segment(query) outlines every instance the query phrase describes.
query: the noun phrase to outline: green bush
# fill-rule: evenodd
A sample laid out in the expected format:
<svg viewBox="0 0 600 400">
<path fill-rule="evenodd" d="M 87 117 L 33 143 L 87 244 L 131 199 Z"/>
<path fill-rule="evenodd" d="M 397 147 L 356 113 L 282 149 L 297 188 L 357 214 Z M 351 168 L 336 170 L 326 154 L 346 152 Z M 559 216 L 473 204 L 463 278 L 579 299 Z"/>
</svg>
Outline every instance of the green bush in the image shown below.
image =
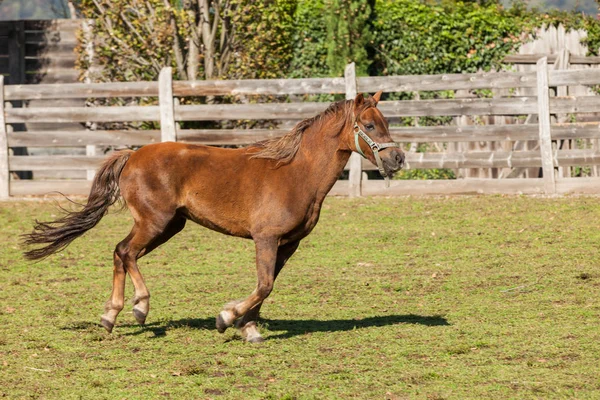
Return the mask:
<svg viewBox="0 0 600 400">
<path fill-rule="evenodd" d="M 351 62 L 355 62 L 357 75 L 366 75 L 369 62 L 368 58 L 367 49 L 371 36 L 370 30 L 367 24 L 372 15 L 371 8 L 366 0 L 325 0 L 326 8 L 325 18 L 327 29 L 327 63 L 331 76 L 343 76 L 345 66 Z"/>
<path fill-rule="evenodd" d="M 222 12 L 225 19 L 215 40 L 217 62 L 228 67 L 218 69 L 220 78 L 252 78 L 341 76 L 345 63 L 355 61 L 358 75 L 429 74 L 471 72 L 501 67 L 502 59 L 530 38 L 538 26 L 563 23 L 567 29 L 584 29 L 589 33 L 586 42 L 592 55 L 597 55 L 600 44 L 600 23 L 594 18 L 567 12 L 542 13 L 528 10 L 522 3 L 516 3 L 508 10 L 492 0 L 480 2 L 465 2 L 424 0 L 270 0 L 262 2 L 247 0 L 232 0 Z M 93 32 L 96 61 L 103 69 L 102 80 L 154 80 L 164 65 L 178 66 L 181 73 L 183 64 L 189 64 L 187 52 L 198 23 L 199 11 L 193 3 L 171 0 L 166 5 L 163 0 L 77 0 L 77 4 L 84 17 L 97 19 Z M 187 79 L 202 78 L 203 66 L 201 61 L 196 75 Z M 84 55 L 81 62 L 82 70 L 88 67 Z M 183 62 L 177 56 L 177 51 L 183 54 Z M 204 60 L 201 51 L 197 60 Z M 226 63 L 218 57 L 227 57 Z M 85 53 L 83 45 L 78 51 Z"/>
<path fill-rule="evenodd" d="M 527 37 L 532 28 L 525 18 L 512 15 L 497 4 L 482 6 L 475 3 L 428 3 L 412 0 L 379 0 L 376 4 L 376 17 L 374 23 L 374 63 L 371 69 L 372 74 L 381 75 L 425 74 L 475 72 L 480 69 L 488 70 L 494 67 L 499 68 L 503 57 L 518 48 Z"/>
<path fill-rule="evenodd" d="M 325 7 L 323 0 L 299 0 L 294 17 L 294 23 L 295 27 L 292 36 L 292 50 L 290 68 L 287 76 L 291 78 L 316 77 L 325 77 L 329 75 L 329 69 L 327 65 L 327 32 L 324 28 L 325 21 L 324 17 Z"/>
<path fill-rule="evenodd" d="M 292 55 L 292 34 L 294 30 L 294 16 L 297 0 L 281 0 L 259 1 L 237 0 L 238 6 L 232 18 L 232 23 L 244 28 L 236 30 L 236 41 L 238 45 L 236 49 L 236 56 L 231 63 L 227 75 L 231 79 L 256 79 L 283 78 L 287 73 Z"/>
<path fill-rule="evenodd" d="M 313 77 L 342 76 L 347 63 L 355 62 L 357 75 L 366 75 L 370 64 L 368 53 L 371 37 L 369 22 L 373 17 L 373 11 L 369 0 L 299 0 L 294 17 L 295 28 L 292 37 L 292 60 L 288 76 L 292 78 Z"/>
</svg>

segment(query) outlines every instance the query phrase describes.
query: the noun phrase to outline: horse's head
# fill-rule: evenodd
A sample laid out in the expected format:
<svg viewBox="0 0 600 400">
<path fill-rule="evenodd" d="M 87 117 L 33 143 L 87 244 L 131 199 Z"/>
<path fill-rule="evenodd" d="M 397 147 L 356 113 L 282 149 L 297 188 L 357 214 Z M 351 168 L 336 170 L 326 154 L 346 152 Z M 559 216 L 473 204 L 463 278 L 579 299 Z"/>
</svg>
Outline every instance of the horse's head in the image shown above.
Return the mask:
<svg viewBox="0 0 600 400">
<path fill-rule="evenodd" d="M 373 96 L 369 96 L 366 100 L 362 94 L 358 94 L 354 101 L 354 117 L 350 149 L 357 152 L 377 166 L 382 176 L 387 178 L 403 167 L 405 158 L 404 153 L 397 143 L 393 142 L 389 132 L 389 125 L 387 121 L 380 111 L 376 107 L 380 99 L 382 92 L 380 91 Z"/>
</svg>

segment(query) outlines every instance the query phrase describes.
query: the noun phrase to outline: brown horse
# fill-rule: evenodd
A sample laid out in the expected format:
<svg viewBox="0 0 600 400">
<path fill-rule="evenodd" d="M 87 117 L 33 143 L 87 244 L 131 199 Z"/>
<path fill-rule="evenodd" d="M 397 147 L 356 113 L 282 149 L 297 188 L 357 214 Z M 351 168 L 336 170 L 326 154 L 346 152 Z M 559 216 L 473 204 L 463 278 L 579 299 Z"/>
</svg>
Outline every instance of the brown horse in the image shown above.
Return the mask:
<svg viewBox="0 0 600 400">
<path fill-rule="evenodd" d="M 255 325 L 263 302 L 271 292 L 276 278 L 301 241 L 316 225 L 324 199 L 342 172 L 352 152 L 358 151 L 379 167 L 385 176 L 401 169 L 405 155 L 391 139 L 386 120 L 376 106 L 381 96 L 380 92 L 366 100 L 361 93 L 354 100 L 336 102 L 318 116 L 299 122 L 286 136 L 238 149 L 227 149 L 171 142 L 147 145 L 137 151 L 117 151 L 105 161 L 94 179 L 89 197 L 82 210 L 70 212 L 60 219 L 46 223 L 36 221 L 34 231 L 25 237 L 25 245 L 44 245 L 24 253 L 28 259 L 40 259 L 59 251 L 98 223 L 121 195 L 133 216 L 134 225 L 128 236 L 115 247 L 114 256 L 113 288 L 101 319 L 102 324 L 108 332 L 112 331 L 119 312 L 124 308 L 125 274 L 129 273 L 134 286 L 133 313 L 139 323 L 144 324 L 149 311 L 149 293 L 137 264 L 138 259 L 167 241 L 183 229 L 188 219 L 208 228 L 225 234 L 251 239 L 255 242 L 258 283 L 254 291 L 245 299 L 228 303 L 217 317 L 216 324 L 219 333 L 235 323 L 248 342 L 259 342 L 263 340 Z"/>
</svg>

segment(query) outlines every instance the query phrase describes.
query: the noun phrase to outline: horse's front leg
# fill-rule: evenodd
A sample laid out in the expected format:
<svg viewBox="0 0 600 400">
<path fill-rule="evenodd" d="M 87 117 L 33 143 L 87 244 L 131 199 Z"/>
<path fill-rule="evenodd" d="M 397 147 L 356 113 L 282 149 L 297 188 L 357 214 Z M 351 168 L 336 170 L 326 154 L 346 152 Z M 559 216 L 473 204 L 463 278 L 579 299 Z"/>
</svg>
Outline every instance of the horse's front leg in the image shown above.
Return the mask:
<svg viewBox="0 0 600 400">
<path fill-rule="evenodd" d="M 251 309 L 236 322 L 236 326 L 239 330 L 243 338 L 249 342 L 256 343 L 264 341 L 259 331 L 258 332 L 257 322 L 261 308 L 263 303 L 261 301 L 258 305 Z M 277 257 L 274 274 L 274 280 L 276 280 L 279 274 L 289 258 L 292 256 L 299 246 L 300 241 L 295 241 L 279 247 L 277 253 Z"/>
<path fill-rule="evenodd" d="M 224 308 L 222 312 L 217 316 L 216 323 L 217 330 L 222 334 L 228 327 L 232 326 L 235 320 L 244 315 L 250 310 L 256 307 L 266 299 L 272 290 L 275 277 L 275 269 L 277 258 L 278 240 L 275 236 L 270 238 L 255 238 L 256 251 L 257 279 L 258 280 L 256 289 L 246 299 L 229 303 Z"/>
</svg>

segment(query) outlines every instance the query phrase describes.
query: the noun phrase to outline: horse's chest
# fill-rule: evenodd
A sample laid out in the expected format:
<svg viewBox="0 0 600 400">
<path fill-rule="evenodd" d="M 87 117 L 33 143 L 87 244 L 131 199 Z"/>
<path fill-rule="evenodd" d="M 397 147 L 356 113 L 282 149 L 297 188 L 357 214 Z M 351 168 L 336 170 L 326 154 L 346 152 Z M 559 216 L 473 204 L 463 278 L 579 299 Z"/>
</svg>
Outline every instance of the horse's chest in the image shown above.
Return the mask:
<svg viewBox="0 0 600 400">
<path fill-rule="evenodd" d="M 307 216 L 306 223 L 306 228 L 309 234 L 316 225 L 319 219 L 320 213 L 320 207 L 313 207 L 313 208 Z"/>
<path fill-rule="evenodd" d="M 303 238 L 307 236 L 313 229 L 316 225 L 319 219 L 320 211 L 320 207 L 316 206 L 311 206 L 307 211 L 301 218 L 299 218 L 293 229 L 285 236 L 290 240 L 298 240 Z"/>
</svg>

